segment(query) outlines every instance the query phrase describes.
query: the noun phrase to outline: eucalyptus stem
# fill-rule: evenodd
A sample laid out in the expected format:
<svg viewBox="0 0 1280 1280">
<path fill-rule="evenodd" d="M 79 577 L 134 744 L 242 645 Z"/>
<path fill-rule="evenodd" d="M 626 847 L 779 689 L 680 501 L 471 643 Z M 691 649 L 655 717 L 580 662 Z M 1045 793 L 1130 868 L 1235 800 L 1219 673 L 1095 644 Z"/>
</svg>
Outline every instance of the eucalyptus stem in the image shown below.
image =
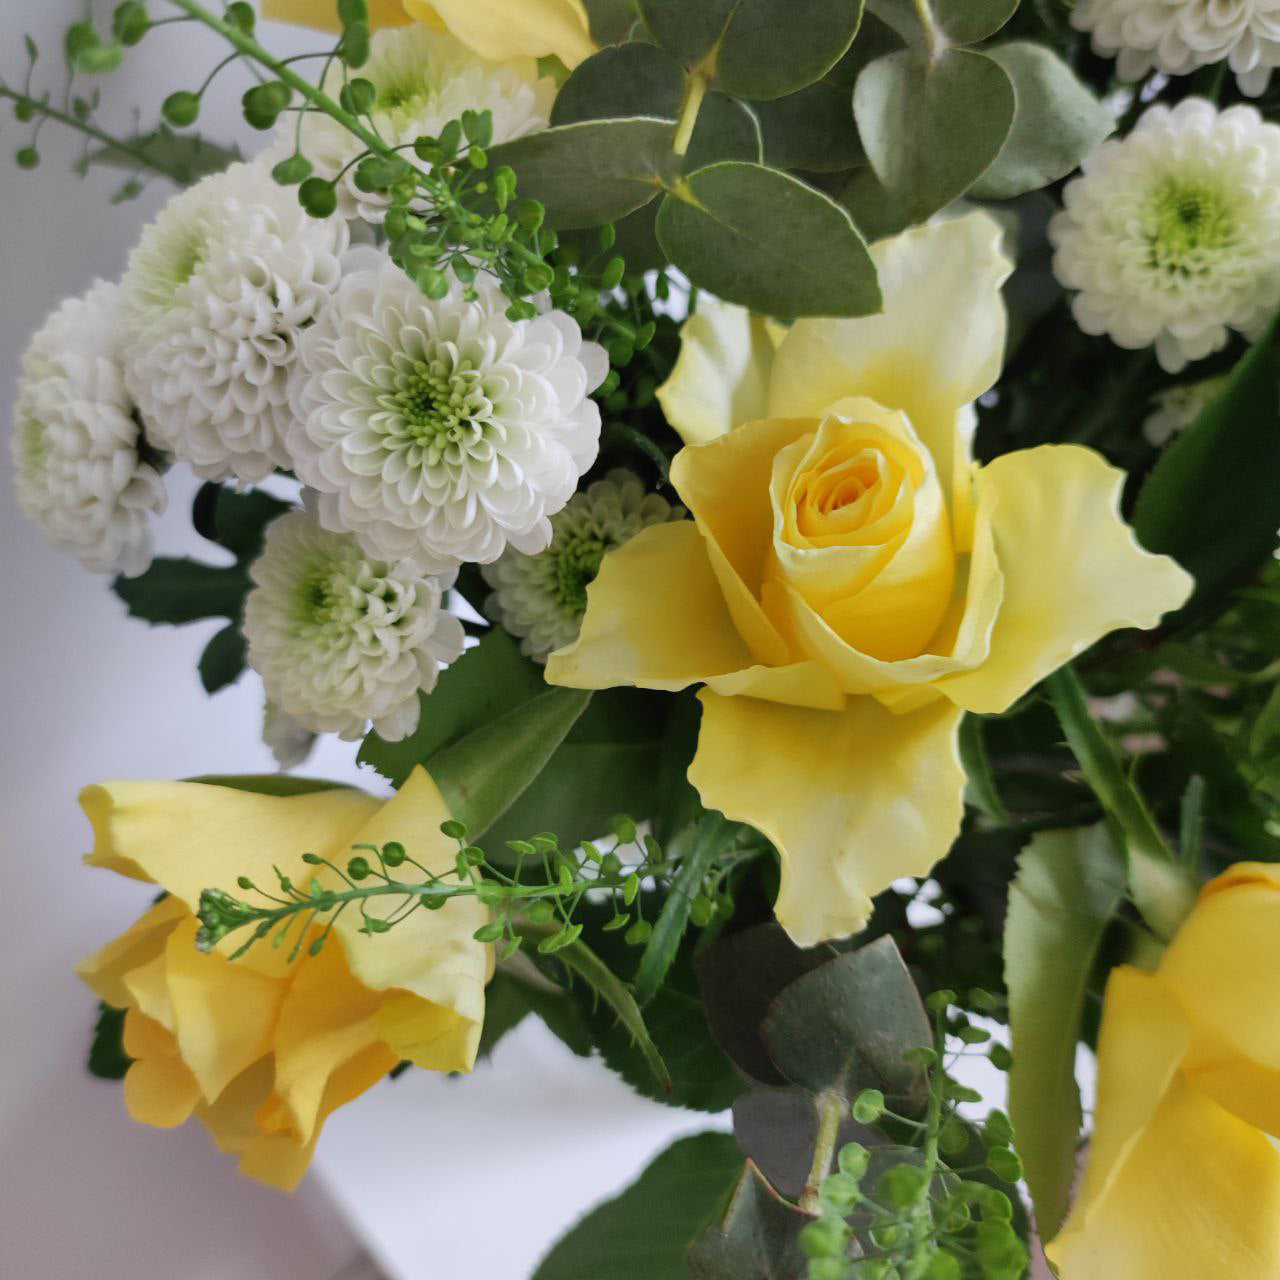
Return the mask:
<svg viewBox="0 0 1280 1280">
<path fill-rule="evenodd" d="M 842 1094 L 833 1091 L 820 1094 L 815 1101 L 819 1121 L 819 1125 L 811 1167 L 798 1206 L 807 1213 L 816 1214 L 820 1212 L 820 1185 L 830 1170 L 841 1124 L 846 1112 L 847 1102 Z"/>
<path fill-rule="evenodd" d="M 936 58 L 939 51 L 939 35 L 929 7 L 928 0 L 913 0 L 913 4 L 917 18 L 921 26 L 927 60 L 932 64 Z"/>
<path fill-rule="evenodd" d="M 695 70 L 688 73 L 684 98 L 682 103 L 672 146 L 675 155 L 682 156 L 686 154 L 708 86 L 707 77 L 700 72 Z"/>
</svg>

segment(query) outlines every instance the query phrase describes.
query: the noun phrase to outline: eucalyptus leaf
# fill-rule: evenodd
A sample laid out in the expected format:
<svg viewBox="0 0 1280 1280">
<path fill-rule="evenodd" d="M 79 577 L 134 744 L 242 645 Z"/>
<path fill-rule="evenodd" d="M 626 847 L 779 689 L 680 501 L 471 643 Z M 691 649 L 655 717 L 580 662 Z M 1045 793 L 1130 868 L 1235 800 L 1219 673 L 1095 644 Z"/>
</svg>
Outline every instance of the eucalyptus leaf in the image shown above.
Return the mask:
<svg viewBox="0 0 1280 1280">
<path fill-rule="evenodd" d="M 1017 10 L 1019 0 L 930 0 L 930 8 L 934 22 L 951 45 L 970 45 L 986 39 L 1001 29 Z"/>
<path fill-rule="evenodd" d="M 765 160 L 770 166 L 820 172 L 831 172 L 852 168 L 866 161 L 853 118 L 849 90 L 822 80 L 790 95 L 754 105 L 763 136 Z"/>
<path fill-rule="evenodd" d="M 587 1277 L 606 1277 L 610 1280 L 686 1280 L 684 1255 L 692 1240 L 714 1219 L 740 1174 L 743 1158 L 731 1135 L 711 1131 L 682 1138 L 658 1155 L 634 1183 L 587 1215 L 556 1244 L 534 1272 L 533 1280 L 583 1280 Z"/>
<path fill-rule="evenodd" d="M 1017 103 L 1012 129 L 996 159 L 971 189 L 972 196 L 1004 200 L 1045 186 L 1070 172 L 1116 127 L 1113 117 L 1054 52 L 1040 43 L 1015 42 L 983 50 L 1006 71 L 1014 86 Z"/>
<path fill-rule="evenodd" d="M 1008 1102 L 1016 1139 L 1042 1236 L 1052 1237 L 1065 1217 L 1076 1165 L 1076 1146 L 1081 1117 L 1079 1094 L 1074 1072 L 1076 1051 L 1088 990 L 1104 935 L 1126 891 L 1123 859 L 1103 824 L 1091 828 L 1049 831 L 1035 835 L 1018 859 L 1018 874 L 1011 887 L 1004 939 L 1005 976 L 1008 992 L 1013 1061 Z"/>
<path fill-rule="evenodd" d="M 863 1089 L 872 1088 L 900 1097 L 919 1093 L 924 1083 L 919 1069 L 904 1059 L 907 1050 L 932 1045 L 931 1028 L 913 982 L 892 939 L 887 936 L 831 960 L 787 985 L 774 1002 L 760 1032 L 772 1061 L 787 1079 L 815 1093 L 833 1090 L 851 1099 Z"/>
<path fill-rule="evenodd" d="M 749 1161 L 739 1178 L 722 1225 L 709 1228 L 695 1243 L 688 1256 L 688 1275 L 694 1280 L 803 1280 L 809 1274 L 808 1260 L 800 1242 L 800 1232 L 813 1218 L 782 1198 L 756 1165 Z"/>
<path fill-rule="evenodd" d="M 673 163 L 674 122 L 638 116 L 630 119 L 591 120 L 549 128 L 488 149 L 492 166 L 509 165 L 516 171 L 520 196 L 542 202 L 551 226 L 566 229 L 596 226 L 622 217 L 646 204 L 658 194 Z"/>
<path fill-rule="evenodd" d="M 1014 86 L 1002 66 L 983 54 L 954 47 L 943 51 L 931 61 L 917 50 L 904 50 L 878 59 L 861 71 L 853 93 L 854 114 L 865 151 L 877 179 L 904 213 L 917 223 L 964 194 L 996 158 L 1010 133 L 1016 106 Z"/>
<path fill-rule="evenodd" d="M 779 171 L 755 164 L 729 161 L 689 173 L 664 200 L 658 214 L 657 237 L 669 259 L 701 287 L 759 313 L 779 316 L 868 314 L 879 309 L 881 300 L 872 259 L 846 211 L 820 192 Z"/>
<path fill-rule="evenodd" d="M 578 65 L 561 88 L 552 109 L 550 121 L 554 127 L 584 121 L 639 116 L 675 119 L 680 107 L 684 86 L 684 73 L 678 61 L 669 53 L 657 46 L 637 41 L 602 49 Z"/>
<path fill-rule="evenodd" d="M 769 99 L 789 94 L 821 78 L 844 55 L 857 32 L 862 10 L 862 0 L 807 0 L 802 15 L 797 15 L 793 0 L 640 0 L 640 9 L 653 39 L 688 66 L 700 68 L 726 93 L 750 99 Z"/>
<path fill-rule="evenodd" d="M 1274 319 L 1229 376 L 1222 389 L 1160 458 L 1139 494 L 1132 525 L 1145 548 L 1173 556 L 1197 579 L 1190 602 L 1163 624 L 1169 628 L 1225 602 L 1230 592 L 1270 561 L 1280 523 L 1280 341 L 1280 319 Z"/>
<path fill-rule="evenodd" d="M 684 170 L 690 171 L 724 160 L 761 161 L 763 152 L 761 127 L 755 114 L 747 105 L 722 93 L 712 91 L 704 97 L 684 161 Z"/>
</svg>

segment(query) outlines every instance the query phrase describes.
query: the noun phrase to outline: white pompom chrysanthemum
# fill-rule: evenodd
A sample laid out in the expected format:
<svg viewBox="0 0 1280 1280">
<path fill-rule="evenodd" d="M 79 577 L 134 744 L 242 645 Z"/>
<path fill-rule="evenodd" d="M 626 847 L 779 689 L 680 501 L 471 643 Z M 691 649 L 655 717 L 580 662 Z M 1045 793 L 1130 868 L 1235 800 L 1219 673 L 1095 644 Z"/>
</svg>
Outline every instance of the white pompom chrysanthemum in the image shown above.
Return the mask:
<svg viewBox="0 0 1280 1280">
<path fill-rule="evenodd" d="M 650 525 L 683 518 L 686 513 L 657 494 L 646 491 L 638 478 L 629 471 L 617 469 L 576 495 L 552 520 L 552 540 L 546 549 L 532 556 L 510 549 L 495 564 L 483 566 L 483 576 L 493 592 L 485 602 L 485 613 L 520 639 L 522 652 L 542 663 L 551 652 L 576 639 L 586 604 L 586 586 L 595 578 L 604 555 Z"/>
<path fill-rule="evenodd" d="M 307 730 L 337 733 L 351 741 L 363 735 L 369 722 L 385 739 L 398 740 L 413 732 L 419 719 L 419 692 L 433 689 L 440 667 L 459 657 L 465 644 L 462 623 L 444 610 L 443 600 L 449 581 L 423 576 L 407 562 L 388 563 L 366 557 L 351 537 L 324 531 L 309 510 L 279 516 L 268 528 L 263 552 L 249 569 L 254 585 L 246 600 L 244 622 L 249 665 L 262 676 L 269 701 Z"/>
<path fill-rule="evenodd" d="M 85 298 L 65 301 L 36 333 L 23 357 L 11 447 L 18 501 L 23 511 L 59 549 L 75 555 L 92 571 L 136 576 L 146 569 L 153 555 L 148 516 L 164 510 L 167 500 L 160 474 L 141 456 L 142 434 L 124 378 L 119 343 L 117 286 L 99 281 Z"/>
<path fill-rule="evenodd" d="M 204 478 L 259 481 L 276 468 L 290 465 L 282 444 L 288 416 L 288 381 L 299 333 L 316 318 L 341 278 L 340 258 L 348 246 L 348 229 L 342 218 L 313 219 L 300 208 L 295 191 L 278 186 L 262 166 L 237 164 L 177 195 L 144 232 L 121 283 L 127 379 L 155 439 Z"/>
<path fill-rule="evenodd" d="M 1153 69 L 1179 76 L 1226 59 L 1244 94 L 1257 97 L 1265 91 L 1273 68 L 1280 65 L 1280 0 L 1080 0 L 1070 15 L 1075 28 L 1090 33 L 1094 50 L 1104 56 L 1116 56 L 1117 72 L 1123 80 L 1138 80 Z"/>
<path fill-rule="evenodd" d="M 1063 211 L 1050 222 L 1055 274 L 1066 287 L 1079 291 L 1072 301 L 1075 318 L 1085 333 L 1108 334 L 1120 346 L 1133 349 L 1153 345 L 1161 365 L 1172 373 L 1224 346 L 1230 328 L 1254 337 L 1280 302 L 1280 127 L 1264 122 L 1256 110 L 1242 105 L 1219 111 L 1202 99 L 1187 99 L 1171 109 L 1161 105 L 1150 107 L 1127 138 L 1103 142 L 1083 163 L 1084 175 L 1065 186 Z"/>
<path fill-rule="evenodd" d="M 350 271 L 319 321 L 300 338 L 288 446 L 299 477 L 319 493 L 317 512 L 326 529 L 353 532 L 369 554 L 391 560 L 412 558 L 424 572 L 447 572 L 462 562 L 492 562 L 508 544 L 531 554 L 544 548 L 552 536 L 548 517 L 566 504 L 597 452 L 601 417 L 589 394 L 607 376 L 608 362 L 602 347 L 584 340 L 576 322 L 557 310 L 516 322 L 505 317 L 508 301 L 491 277 L 478 276 L 472 302 L 455 280 L 441 300 L 430 300 L 398 268 L 368 249 L 350 254 L 371 268 Z"/>
<path fill-rule="evenodd" d="M 359 77 L 373 84 L 377 96 L 369 113 L 369 126 L 390 147 L 406 146 L 421 137 L 437 137 L 448 122 L 460 118 L 465 111 L 490 111 L 492 120 L 492 143 L 506 142 L 547 126 L 555 91 L 553 80 L 539 77 L 533 58 L 497 63 L 482 59 L 449 34 L 418 24 L 381 30 L 373 36 L 369 58 L 359 69 Z M 311 112 L 298 121 L 291 117 L 282 122 L 270 155 L 274 160 L 292 154 L 298 144 L 319 177 L 338 180 L 339 209 L 344 215 L 381 223 L 388 203 L 384 194 L 362 192 L 356 184 L 354 160 L 366 149 L 345 127 L 319 112 Z M 337 99 L 346 70 L 335 63 L 324 80 L 323 89 Z"/>
</svg>

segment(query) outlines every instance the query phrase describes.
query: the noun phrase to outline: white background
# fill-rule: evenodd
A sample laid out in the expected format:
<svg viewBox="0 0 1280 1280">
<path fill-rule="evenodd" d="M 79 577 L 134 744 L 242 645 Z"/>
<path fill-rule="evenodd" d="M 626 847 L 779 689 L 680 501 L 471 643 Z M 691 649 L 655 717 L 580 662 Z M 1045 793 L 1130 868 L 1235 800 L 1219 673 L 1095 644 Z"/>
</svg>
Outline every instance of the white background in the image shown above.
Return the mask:
<svg viewBox="0 0 1280 1280">
<path fill-rule="evenodd" d="M 573 1059 L 537 1025 L 523 1026 L 476 1077 L 459 1083 L 412 1072 L 338 1112 L 321 1140 L 315 1170 L 291 1198 L 242 1180 L 197 1125 L 163 1133 L 130 1123 L 117 1085 L 90 1079 L 82 1068 L 96 1002 L 71 973 L 74 962 L 125 928 L 150 901 L 145 888 L 79 865 L 89 837 L 74 796 L 90 780 L 262 771 L 272 764 L 257 738 L 261 691 L 253 677 L 209 700 L 199 686 L 194 662 L 216 624 L 154 629 L 128 619 L 105 583 L 49 548 L 16 509 L 7 475 L 1 486 L 0 702 L 6 750 L 0 776 L 0 1166 L 0 1275 L 9 1280 L 311 1280 L 358 1275 L 361 1236 L 391 1276 L 418 1280 L 523 1280 L 547 1245 L 580 1210 L 624 1184 L 675 1132 L 705 1128 L 706 1118 L 637 1100 L 598 1066 Z M 69 172 L 76 144 L 53 126 L 41 134 L 42 167 L 27 175 L 10 162 L 28 135 L 0 103 L 0 412 L 6 432 L 19 358 L 31 332 L 60 300 L 120 271 L 143 223 L 169 194 L 161 182 L 135 202 L 112 207 L 116 177 L 100 170 L 82 182 Z M 198 85 L 218 48 L 179 25 L 148 37 L 121 72 L 103 81 L 104 117 L 127 129 L 135 103 L 148 121 L 167 92 Z M 56 56 L 63 29 L 82 14 L 82 0 L 5 0 L 0 77 L 19 84 L 26 68 L 19 33 L 31 31 L 42 49 L 40 85 L 62 91 Z M 170 510 L 157 529 L 162 553 L 209 555 L 186 520 L 193 482 L 174 472 Z M 211 134 L 253 136 L 225 126 L 246 83 L 232 71 L 205 111 Z M 330 740 L 308 768 L 319 776 L 353 778 L 353 747 Z M 274 48 L 301 49 L 307 37 L 282 28 L 265 28 Z"/>
</svg>

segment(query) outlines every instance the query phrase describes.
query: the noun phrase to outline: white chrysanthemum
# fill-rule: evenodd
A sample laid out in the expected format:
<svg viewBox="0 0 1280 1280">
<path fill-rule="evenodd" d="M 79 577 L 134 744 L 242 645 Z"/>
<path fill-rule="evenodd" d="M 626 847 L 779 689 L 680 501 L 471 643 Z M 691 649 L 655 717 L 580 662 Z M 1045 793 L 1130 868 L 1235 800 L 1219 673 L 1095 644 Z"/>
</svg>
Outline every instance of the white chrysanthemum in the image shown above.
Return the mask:
<svg viewBox="0 0 1280 1280">
<path fill-rule="evenodd" d="M 18 501 L 22 509 L 58 549 L 76 555 L 90 570 L 135 576 L 147 569 L 153 555 L 148 517 L 165 509 L 166 496 L 160 474 L 141 457 L 142 435 L 121 366 L 117 286 L 99 281 L 84 298 L 64 301 L 33 338 L 23 358 L 11 445 Z"/>
<path fill-rule="evenodd" d="M 1226 59 L 1244 94 L 1257 97 L 1265 91 L 1273 68 L 1280 64 L 1280 0 L 1080 0 L 1070 15 L 1075 28 L 1090 33 L 1094 50 L 1104 56 L 1115 56 L 1118 76 L 1126 80 L 1138 80 L 1154 68 L 1171 75 L 1181 75 Z"/>
<path fill-rule="evenodd" d="M 1225 374 L 1193 383 L 1177 385 L 1164 390 L 1152 399 L 1153 410 L 1143 422 L 1143 435 L 1152 446 L 1160 447 L 1191 424 L 1206 406 L 1224 386 L 1226 379 Z"/>
<path fill-rule="evenodd" d="M 288 445 L 297 474 L 319 494 L 317 510 L 326 529 L 353 532 L 370 554 L 386 559 L 412 558 L 425 572 L 446 572 L 464 561 L 492 562 L 508 544 L 532 554 L 551 540 L 549 516 L 564 506 L 597 453 L 601 416 L 589 393 L 605 379 L 609 365 L 602 347 L 583 340 L 578 324 L 558 310 L 515 322 L 505 317 L 508 302 L 493 279 L 481 274 L 475 282 L 476 300 L 467 302 L 457 281 L 440 301 L 429 300 L 396 266 L 367 249 L 349 255 L 372 266 L 348 273 L 330 305 L 299 343 Z"/>
<path fill-rule="evenodd" d="M 418 24 L 381 30 L 372 37 L 370 57 L 356 74 L 373 84 L 378 95 L 367 121 L 380 138 L 393 148 L 410 144 L 422 136 L 437 137 L 445 125 L 469 110 L 491 112 L 493 144 L 509 141 L 547 126 L 555 91 L 554 81 L 539 77 L 533 58 L 497 63 L 482 59 L 449 34 Z M 321 113 L 306 113 L 301 122 L 300 147 L 318 175 L 332 180 L 342 173 L 338 186 L 339 209 L 345 215 L 380 223 L 385 215 L 386 196 L 362 191 L 356 186 L 354 161 L 366 147 L 340 124 Z M 292 154 L 299 139 L 297 118 L 291 115 L 280 124 L 269 158 L 279 159 Z M 342 87 L 345 70 L 335 63 L 325 78 L 324 89 L 336 99 Z"/>
<path fill-rule="evenodd" d="M 351 537 L 324 531 L 309 510 L 279 516 L 268 528 L 263 552 L 249 570 L 254 587 L 247 596 L 244 619 L 249 665 L 262 676 L 268 699 L 304 727 L 317 732 L 336 732 L 349 741 L 362 737 L 368 722 L 385 738 L 396 741 L 413 732 L 419 720 L 419 692 L 433 689 L 440 666 L 450 664 L 464 649 L 462 622 L 444 610 L 443 598 L 450 581 L 423 576 L 408 562 L 389 563 L 368 558 Z"/>
<path fill-rule="evenodd" d="M 341 279 L 340 258 L 348 246 L 348 229 L 342 218 L 313 219 L 300 208 L 295 191 L 280 187 L 261 166 L 236 164 L 176 196 L 144 232 L 121 283 L 127 380 L 155 439 L 204 478 L 217 479 L 231 474 L 244 481 L 259 482 L 275 468 L 291 465 L 282 443 L 288 418 L 288 379 L 299 333 L 314 320 Z"/>
<path fill-rule="evenodd" d="M 1154 344 L 1161 365 L 1170 373 L 1224 346 L 1230 328 L 1254 337 L 1280 302 L 1280 127 L 1264 122 L 1255 109 L 1239 105 L 1220 112 L 1203 99 L 1186 99 L 1171 110 L 1161 104 L 1148 109 L 1128 138 L 1103 142 L 1083 163 L 1084 175 L 1065 186 L 1063 211 L 1050 222 L 1055 274 L 1065 286 L 1079 291 L 1072 302 L 1076 320 L 1087 334 L 1108 334 L 1119 346 L 1135 349 Z"/>
<path fill-rule="evenodd" d="M 268 699 L 263 708 L 262 740 L 271 751 L 280 770 L 288 770 L 296 767 L 307 759 L 315 745 L 317 734 Z"/>
<path fill-rule="evenodd" d="M 481 569 L 486 582 L 493 590 L 484 605 L 486 614 L 520 639 L 522 652 L 542 663 L 551 652 L 576 639 L 586 606 L 586 587 L 595 577 L 605 553 L 623 544 L 647 526 L 684 518 L 684 510 L 645 490 L 640 480 L 628 470 L 616 469 L 578 494 L 552 520 L 552 539 L 546 549 L 532 556 L 509 548 L 498 561 Z"/>
</svg>

